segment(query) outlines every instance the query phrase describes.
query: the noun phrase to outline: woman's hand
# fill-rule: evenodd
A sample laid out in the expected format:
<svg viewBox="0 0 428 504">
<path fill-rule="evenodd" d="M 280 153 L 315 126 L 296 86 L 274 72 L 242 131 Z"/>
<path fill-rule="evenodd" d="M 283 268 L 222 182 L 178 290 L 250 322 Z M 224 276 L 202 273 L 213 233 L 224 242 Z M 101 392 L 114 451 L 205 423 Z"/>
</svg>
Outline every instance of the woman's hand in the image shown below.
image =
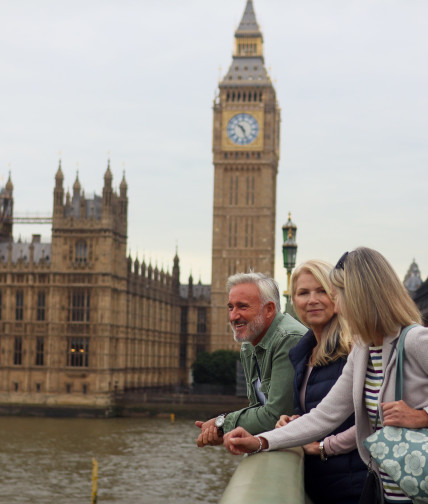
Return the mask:
<svg viewBox="0 0 428 504">
<path fill-rule="evenodd" d="M 303 449 L 306 455 L 313 455 L 320 456 L 320 442 L 316 441 L 311 443 L 310 443 L 303 446 Z"/>
<path fill-rule="evenodd" d="M 383 411 L 383 426 L 391 426 L 411 428 L 421 428 L 428 427 L 428 413 L 424 410 L 418 410 L 410 407 L 402 400 L 399 401 L 380 403 Z"/>
<path fill-rule="evenodd" d="M 275 428 L 279 428 L 284 426 L 288 424 L 290 422 L 300 417 L 298 416 L 300 415 L 287 416 L 289 415 L 281 415 L 275 426 Z"/>
<path fill-rule="evenodd" d="M 247 453 L 251 453 L 256 451 L 260 448 L 260 444 L 259 439 L 253 436 L 241 427 L 235 429 L 224 435 L 223 441 L 224 445 L 228 451 L 232 454 L 237 455 L 241 455 Z M 268 445 L 267 441 L 262 437 L 262 449 L 266 449 Z"/>
</svg>

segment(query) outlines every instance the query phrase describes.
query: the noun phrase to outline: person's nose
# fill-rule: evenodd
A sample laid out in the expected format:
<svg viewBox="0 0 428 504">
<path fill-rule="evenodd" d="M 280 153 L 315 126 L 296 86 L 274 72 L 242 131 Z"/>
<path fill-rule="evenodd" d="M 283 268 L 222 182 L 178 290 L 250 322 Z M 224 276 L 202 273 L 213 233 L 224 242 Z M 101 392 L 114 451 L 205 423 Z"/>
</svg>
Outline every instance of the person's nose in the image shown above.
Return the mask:
<svg viewBox="0 0 428 504">
<path fill-rule="evenodd" d="M 309 302 L 310 304 L 314 304 L 318 302 L 318 293 L 314 292 L 310 292 L 309 297 Z"/>
<path fill-rule="evenodd" d="M 229 310 L 229 319 L 231 322 L 239 319 L 240 317 L 239 310 L 236 308 L 232 308 L 234 309 Z"/>
</svg>

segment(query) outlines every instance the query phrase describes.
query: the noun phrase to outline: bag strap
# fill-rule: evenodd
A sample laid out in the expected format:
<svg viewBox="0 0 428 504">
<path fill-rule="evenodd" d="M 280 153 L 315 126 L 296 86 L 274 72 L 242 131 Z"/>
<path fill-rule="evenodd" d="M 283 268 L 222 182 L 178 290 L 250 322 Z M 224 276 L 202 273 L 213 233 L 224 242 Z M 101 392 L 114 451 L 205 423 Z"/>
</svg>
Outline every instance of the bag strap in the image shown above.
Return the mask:
<svg viewBox="0 0 428 504">
<path fill-rule="evenodd" d="M 403 328 L 400 334 L 399 339 L 397 346 L 396 371 L 395 397 L 395 401 L 400 401 L 402 397 L 403 387 L 403 371 L 404 359 L 405 355 L 404 346 L 405 338 L 409 330 L 413 328 L 418 326 L 418 324 L 413 324 Z"/>
</svg>

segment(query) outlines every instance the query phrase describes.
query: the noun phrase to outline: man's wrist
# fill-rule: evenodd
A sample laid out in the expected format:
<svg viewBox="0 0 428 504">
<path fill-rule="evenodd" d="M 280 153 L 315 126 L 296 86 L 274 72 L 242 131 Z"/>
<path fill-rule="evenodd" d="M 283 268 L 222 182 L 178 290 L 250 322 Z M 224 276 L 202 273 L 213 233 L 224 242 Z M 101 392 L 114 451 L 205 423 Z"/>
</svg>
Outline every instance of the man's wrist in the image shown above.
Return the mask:
<svg viewBox="0 0 428 504">
<path fill-rule="evenodd" d="M 221 413 L 215 420 L 215 425 L 217 428 L 218 434 L 219 436 L 223 436 L 224 434 L 224 424 L 227 413 Z"/>
</svg>

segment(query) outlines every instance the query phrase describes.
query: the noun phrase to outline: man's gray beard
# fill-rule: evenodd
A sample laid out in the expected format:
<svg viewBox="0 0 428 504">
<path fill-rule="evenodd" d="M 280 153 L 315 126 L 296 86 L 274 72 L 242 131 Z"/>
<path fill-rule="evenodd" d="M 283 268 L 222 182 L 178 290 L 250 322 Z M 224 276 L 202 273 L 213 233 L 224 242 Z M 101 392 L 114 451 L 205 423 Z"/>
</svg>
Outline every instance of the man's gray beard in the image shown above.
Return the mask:
<svg viewBox="0 0 428 504">
<path fill-rule="evenodd" d="M 231 324 L 234 336 L 234 340 L 239 343 L 246 342 L 251 342 L 257 339 L 260 335 L 264 329 L 265 322 L 263 315 L 263 311 L 261 311 L 253 320 L 246 325 L 246 329 L 247 335 L 240 339 L 237 336 L 235 326 Z"/>
</svg>

